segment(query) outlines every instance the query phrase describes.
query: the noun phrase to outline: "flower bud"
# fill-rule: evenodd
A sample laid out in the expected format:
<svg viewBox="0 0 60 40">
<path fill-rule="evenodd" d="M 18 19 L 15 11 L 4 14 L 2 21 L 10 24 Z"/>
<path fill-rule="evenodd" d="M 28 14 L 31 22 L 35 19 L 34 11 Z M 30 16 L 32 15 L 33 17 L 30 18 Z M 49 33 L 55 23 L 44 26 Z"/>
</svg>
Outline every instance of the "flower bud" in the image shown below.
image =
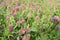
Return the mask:
<svg viewBox="0 0 60 40">
<path fill-rule="evenodd" d="M 15 9 L 17 11 L 19 11 L 21 8 L 21 6 L 16 6 Z"/>
<path fill-rule="evenodd" d="M 30 38 L 30 34 L 27 34 L 26 37 L 27 40 L 31 39 Z"/>
<path fill-rule="evenodd" d="M 21 19 L 23 24 L 24 22 L 25 24 L 25 19 L 24 18 Z"/>
<path fill-rule="evenodd" d="M 23 35 L 25 36 L 21 39 L 24 40 L 30 40 L 30 34 L 26 34 L 28 35 Z"/>
<path fill-rule="evenodd" d="M 30 28 L 27 28 L 26 31 L 27 32 L 29 33 L 31 31 Z"/>
<path fill-rule="evenodd" d="M 30 12 L 34 13 L 35 10 L 30 6 Z"/>
<path fill-rule="evenodd" d="M 15 11 L 15 7 L 12 7 L 12 10 Z"/>
<path fill-rule="evenodd" d="M 11 32 L 13 29 L 13 27 L 10 23 L 8 26 L 9 31 Z"/>
<path fill-rule="evenodd" d="M 40 20 L 39 16 L 36 16 L 36 22 L 39 22 Z"/>
<path fill-rule="evenodd" d="M 10 17 L 8 15 L 6 18 L 6 21 L 10 21 Z"/>
<path fill-rule="evenodd" d="M 14 11 L 12 14 L 13 17 L 16 17 L 17 15 L 16 11 L 15 13 Z"/>
<path fill-rule="evenodd" d="M 0 7 L 3 8 L 4 7 L 4 3 L 0 1 Z"/>
<path fill-rule="evenodd" d="M 20 32 L 21 35 L 25 34 L 25 30 L 23 29 L 21 29 Z"/>
<path fill-rule="evenodd" d="M 52 20 L 50 20 L 54 23 L 57 23 L 59 21 L 59 17 L 58 16 L 54 16 Z"/>
<path fill-rule="evenodd" d="M 20 24 L 19 20 L 18 22 L 17 20 L 16 25 L 18 25 L 19 27 Z"/>
</svg>

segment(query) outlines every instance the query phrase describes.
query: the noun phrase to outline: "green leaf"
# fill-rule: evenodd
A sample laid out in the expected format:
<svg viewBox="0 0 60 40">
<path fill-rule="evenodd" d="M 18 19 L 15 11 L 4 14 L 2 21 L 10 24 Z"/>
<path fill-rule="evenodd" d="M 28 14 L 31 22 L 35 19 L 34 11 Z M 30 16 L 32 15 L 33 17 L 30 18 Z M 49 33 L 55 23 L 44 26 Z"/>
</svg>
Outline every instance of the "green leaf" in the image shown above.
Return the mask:
<svg viewBox="0 0 60 40">
<path fill-rule="evenodd" d="M 31 27 L 31 31 L 33 31 L 37 32 L 37 28 L 35 27 Z"/>
</svg>

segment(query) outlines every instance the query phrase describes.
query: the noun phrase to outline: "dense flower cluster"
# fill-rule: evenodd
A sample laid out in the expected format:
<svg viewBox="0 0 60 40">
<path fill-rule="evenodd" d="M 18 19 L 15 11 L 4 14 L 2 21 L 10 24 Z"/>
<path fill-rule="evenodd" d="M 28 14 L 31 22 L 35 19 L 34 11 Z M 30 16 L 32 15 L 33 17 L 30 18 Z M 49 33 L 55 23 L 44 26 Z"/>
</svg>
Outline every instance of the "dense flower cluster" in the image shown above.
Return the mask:
<svg viewBox="0 0 60 40">
<path fill-rule="evenodd" d="M 0 40 L 60 40 L 60 0 L 0 0 Z"/>
</svg>

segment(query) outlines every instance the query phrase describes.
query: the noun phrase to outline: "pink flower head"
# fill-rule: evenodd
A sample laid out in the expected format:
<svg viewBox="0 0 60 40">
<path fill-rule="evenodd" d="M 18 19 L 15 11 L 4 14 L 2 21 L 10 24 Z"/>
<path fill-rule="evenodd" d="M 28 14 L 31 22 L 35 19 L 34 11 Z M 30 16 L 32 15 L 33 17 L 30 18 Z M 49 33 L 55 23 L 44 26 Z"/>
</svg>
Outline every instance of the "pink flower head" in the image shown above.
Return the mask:
<svg viewBox="0 0 60 40">
<path fill-rule="evenodd" d="M 16 6 L 15 9 L 16 10 L 18 11 L 22 8 L 20 6 Z"/>
<path fill-rule="evenodd" d="M 20 32 L 21 35 L 25 34 L 25 30 L 23 29 L 21 29 Z"/>
<path fill-rule="evenodd" d="M 27 32 L 29 33 L 31 31 L 30 28 L 27 28 L 26 31 Z"/>
<path fill-rule="evenodd" d="M 24 22 L 25 24 L 25 19 L 24 18 L 21 19 L 23 24 Z"/>
<path fill-rule="evenodd" d="M 54 16 L 52 20 L 51 21 L 55 23 L 57 23 L 59 21 L 59 17 L 58 16 Z"/>
<path fill-rule="evenodd" d="M 18 35 L 17 40 L 20 40 L 19 36 Z"/>
<path fill-rule="evenodd" d="M 8 15 L 6 18 L 6 21 L 10 21 L 10 17 Z"/>
<path fill-rule="evenodd" d="M 40 21 L 40 17 L 38 16 L 36 16 L 36 22 L 39 22 Z"/>
<path fill-rule="evenodd" d="M 3 7 L 4 3 L 2 2 L 0 2 L 0 7 L 2 7 L 3 9 L 4 5 Z"/>
<path fill-rule="evenodd" d="M 12 7 L 12 10 L 15 11 L 15 7 Z"/>
<path fill-rule="evenodd" d="M 30 10 L 33 14 L 34 11 L 35 10 L 31 7 L 30 6 Z"/>
<path fill-rule="evenodd" d="M 59 19 L 59 17 L 58 16 L 54 16 L 53 20 L 54 19 L 56 21 L 60 20 Z"/>
<path fill-rule="evenodd" d="M 15 13 L 14 11 L 12 14 L 13 17 L 16 17 L 17 15 L 16 11 Z"/>
<path fill-rule="evenodd" d="M 26 35 L 21 39 L 24 40 L 30 40 L 30 34 L 28 34 Z"/>
<path fill-rule="evenodd" d="M 26 36 L 27 40 L 31 39 L 30 38 L 30 34 L 27 34 Z"/>
<path fill-rule="evenodd" d="M 8 26 L 9 31 L 11 32 L 13 29 L 13 27 L 10 23 Z"/>
<path fill-rule="evenodd" d="M 18 22 L 17 20 L 16 25 L 18 25 L 19 27 L 20 24 L 19 20 Z"/>
</svg>

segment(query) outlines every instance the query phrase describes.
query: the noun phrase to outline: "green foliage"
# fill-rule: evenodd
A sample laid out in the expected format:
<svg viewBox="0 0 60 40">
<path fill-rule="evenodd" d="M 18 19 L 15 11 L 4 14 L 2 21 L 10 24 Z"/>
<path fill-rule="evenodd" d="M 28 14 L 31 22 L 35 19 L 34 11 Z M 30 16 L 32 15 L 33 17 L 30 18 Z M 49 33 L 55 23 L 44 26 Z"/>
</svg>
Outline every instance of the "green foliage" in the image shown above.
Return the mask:
<svg viewBox="0 0 60 40">
<path fill-rule="evenodd" d="M 10 40 L 10 37 L 13 37 L 15 39 L 13 40 L 17 40 L 18 35 L 20 39 L 21 40 L 22 40 L 22 39 L 26 34 L 30 34 L 31 38 L 30 36 L 30 40 L 60 40 L 60 1 L 56 0 L 48 1 L 50 0 L 19 0 L 17 4 L 15 1 L 16 0 L 12 0 L 13 1 L 10 3 L 8 2 L 11 1 L 11 0 L 9 0 L 6 4 L 6 0 L 1 0 L 0 2 L 3 2 L 1 3 L 0 4 L 0 40 Z M 21 29 L 26 29 L 26 28 L 30 28 L 30 32 L 29 33 L 25 32 L 25 34 L 21 35 L 20 32 Z M 59 17 L 59 21 L 57 23 L 51 22 L 51 20 L 54 16 L 58 16 Z M 9 29 L 9 26 L 7 25 L 11 25 L 9 24 L 13 25 L 13 29 L 10 33 Z M 15 8 L 16 7 L 19 6 L 19 9 L 18 7 L 16 11 L 16 9 L 11 9 L 14 7 Z M 15 22 L 19 21 L 21 23 L 18 25 L 16 24 L 19 24 Z M 7 17 L 11 18 L 9 19 L 11 20 L 8 19 L 6 20 Z M 36 16 L 39 16 L 39 18 L 36 18 Z M 57 25 L 59 25 L 58 29 L 57 27 L 56 29 Z M 24 18 L 23 21 L 22 23 L 22 18 Z M 15 12 L 16 12 L 16 14 L 12 14 Z M 25 31 L 27 30 L 23 30 Z M 17 17 L 14 17 L 15 16 Z"/>
</svg>

